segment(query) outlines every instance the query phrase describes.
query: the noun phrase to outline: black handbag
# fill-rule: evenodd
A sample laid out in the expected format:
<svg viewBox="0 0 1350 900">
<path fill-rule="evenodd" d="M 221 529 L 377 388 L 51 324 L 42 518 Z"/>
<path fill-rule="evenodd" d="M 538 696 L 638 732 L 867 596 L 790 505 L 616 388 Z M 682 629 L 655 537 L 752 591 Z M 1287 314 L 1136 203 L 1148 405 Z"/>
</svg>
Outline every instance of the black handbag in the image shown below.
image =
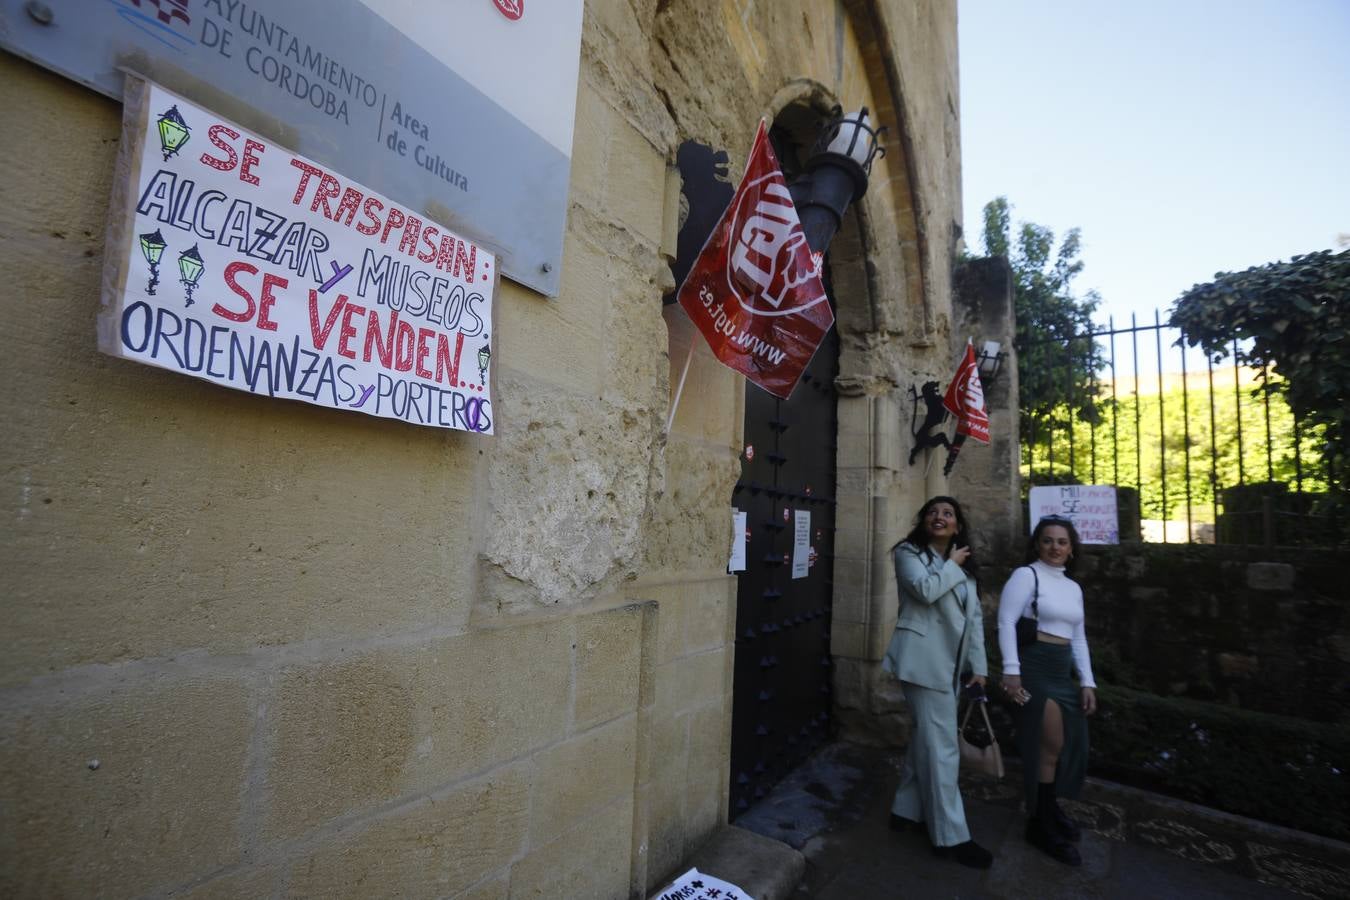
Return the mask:
<svg viewBox="0 0 1350 900">
<path fill-rule="evenodd" d="M 957 740 L 960 760 L 960 770 L 964 773 L 985 775 L 1001 780 L 1004 775 L 1004 767 L 1000 748 L 994 733 L 984 700 L 970 700 L 958 730 Z M 967 726 L 973 710 L 976 706 L 980 707 L 983 720 L 984 733 L 981 737 L 986 737 L 990 743 L 980 746 L 966 738 Z M 975 728 L 979 728 L 978 721 Z"/>
<path fill-rule="evenodd" d="M 1026 566 L 1032 572 L 1035 583 L 1033 598 L 1031 605 L 1032 617 L 1020 616 L 1015 625 L 1016 643 L 1019 648 L 1027 646 L 1037 641 L 1038 625 L 1038 607 L 1039 579 L 1035 569 L 1031 566 Z"/>
</svg>

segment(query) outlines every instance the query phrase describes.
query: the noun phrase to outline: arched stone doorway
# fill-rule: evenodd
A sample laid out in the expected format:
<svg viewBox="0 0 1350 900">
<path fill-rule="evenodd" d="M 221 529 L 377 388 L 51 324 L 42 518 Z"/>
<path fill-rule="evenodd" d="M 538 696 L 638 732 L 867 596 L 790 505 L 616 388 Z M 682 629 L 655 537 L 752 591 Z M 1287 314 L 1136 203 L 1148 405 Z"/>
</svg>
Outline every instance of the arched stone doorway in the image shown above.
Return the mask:
<svg viewBox="0 0 1350 900">
<path fill-rule="evenodd" d="M 906 388 L 949 369 L 949 265 L 955 251 L 959 172 L 954 89 L 932 65 L 954 34 L 954 15 L 921 13 L 918 22 L 897 16 L 910 7 L 866 0 L 787 6 L 716 0 L 672 0 L 658 5 L 653 59 L 663 107 L 669 112 L 677 145 L 694 140 L 727 162 L 721 180 L 736 185 L 756 120 L 765 115 L 783 128 L 800 106 L 817 118 L 837 103 L 871 108 L 875 122 L 889 126 L 888 155 L 874 167 L 868 194 L 853 206 L 830 247 L 829 266 L 836 312 L 837 367 L 832 382 L 836 423 L 824 429 L 834 441 L 833 503 L 835 526 L 828 614 L 793 628 L 798 635 L 813 632 L 832 700 L 830 717 L 842 733 L 898 735 L 900 701 L 876 667 L 895 621 L 895 591 L 887 549 L 932 487 L 922 469 L 904 464 L 910 448 Z M 683 316 L 668 314 L 672 396 L 688 360 L 694 361 L 684 387 L 685 411 L 670 434 L 667 460 L 708 459 L 706 480 L 681 479 L 676 490 L 710 505 L 728 502 L 747 508 L 731 495 L 735 480 L 760 480 L 746 474 L 743 457 L 731 471 L 719 466 L 726 434 L 733 453 L 743 454 L 747 407 L 755 402 L 739 380 L 733 388 Z M 727 675 L 736 695 L 757 700 L 763 687 L 743 674 L 776 654 L 737 643 Z M 725 786 L 723 815 L 735 817 L 738 786 L 735 714 L 729 710 L 720 736 L 729 750 L 715 779 Z M 776 556 L 791 548 L 784 528 Z M 801 141 L 808 146 L 815 132 L 813 121 Z M 817 573 L 827 552 L 817 545 Z M 720 532 L 708 515 L 706 534 Z M 746 628 L 727 622 L 739 638 Z M 669 717 L 676 739 L 680 720 Z M 706 606 L 706 595 L 690 599 Z"/>
<path fill-rule="evenodd" d="M 839 329 L 831 328 L 791 395 L 783 401 L 746 381 L 740 479 L 733 490 L 732 505 L 747 513 L 747 569 L 738 577 L 731 752 L 730 814 L 733 818 L 753 806 L 778 781 L 833 735 L 831 631 L 834 581 L 838 422 L 835 380 L 839 371 Z M 774 119 L 770 135 L 788 183 L 802 171 L 805 156 L 832 112 L 828 97 L 818 87 L 801 85 L 803 93 L 784 105 Z M 827 251 L 822 269 L 826 290 L 837 319 L 841 300 L 835 290 L 835 272 L 840 268 L 858 269 L 845 275 L 846 284 L 866 284 L 865 263 L 857 231 L 860 212 L 853 210 L 841 228 L 843 254 Z M 805 549 L 806 571 L 793 563 Z"/>
</svg>

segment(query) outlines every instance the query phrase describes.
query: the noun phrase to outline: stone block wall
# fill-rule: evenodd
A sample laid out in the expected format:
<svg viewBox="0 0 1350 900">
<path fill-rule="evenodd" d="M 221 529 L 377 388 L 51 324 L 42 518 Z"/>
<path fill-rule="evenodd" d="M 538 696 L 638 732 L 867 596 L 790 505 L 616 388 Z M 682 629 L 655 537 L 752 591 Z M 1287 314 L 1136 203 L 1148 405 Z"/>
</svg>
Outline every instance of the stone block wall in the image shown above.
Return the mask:
<svg viewBox="0 0 1350 900">
<path fill-rule="evenodd" d="M 1344 674 L 1350 659 L 1350 609 L 1343 586 L 1343 555 L 1331 550 L 1267 551 L 1241 547 L 1202 545 L 1125 544 L 1087 549 L 1078 578 L 1084 587 L 1089 638 L 1097 680 L 1169 696 L 1178 696 L 1319 721 L 1346 721 L 1350 716 L 1350 683 Z M 995 599 L 1010 566 L 990 571 Z"/>
<path fill-rule="evenodd" d="M 332 642 L 314 641 L 223 656 L 197 650 L 174 658 L 90 666 L 31 681 L 5 693 L 3 793 L 7 797 L 1 881 L 6 896 L 78 896 L 95 886 L 113 896 L 176 890 L 190 896 L 288 893 L 294 896 L 447 896 L 509 884 L 514 895 L 545 895 L 569 869 L 614 896 L 626 893 L 633 863 L 632 827 L 646 772 L 639 769 L 639 726 L 651 719 L 652 674 L 643 672 L 644 651 L 654 655 L 656 605 L 647 602 L 567 619 L 483 632 Z"/>
<path fill-rule="evenodd" d="M 7 621 L 0 684 L 0 895 L 169 894 L 188 896 L 638 896 L 673 872 L 727 818 L 736 582 L 725 573 L 745 382 L 715 362 L 662 296 L 670 291 L 671 162 L 686 137 L 729 148 L 737 178 L 757 120 L 794 101 L 868 103 L 895 141 L 841 239 L 840 503 L 852 504 L 836 577 L 839 668 L 870 680 L 893 617 L 885 552 L 932 486 L 898 463 L 908 451 L 897 396 L 913 377 L 936 377 L 949 365 L 951 224 L 960 212 L 955 100 L 955 8 L 944 0 L 750 5 L 739 0 L 587 0 L 561 295 L 551 301 L 503 281 L 495 306 L 496 436 L 449 433 L 252 396 L 96 353 L 93 332 L 120 106 L 54 74 L 0 52 L 0 177 L 7 213 L 0 221 L 0 361 L 8 388 L 0 397 L 0 559 Z M 680 410 L 666 429 L 674 382 L 690 346 L 697 346 Z M 236 116 L 249 99 L 214 97 Z"/>
</svg>

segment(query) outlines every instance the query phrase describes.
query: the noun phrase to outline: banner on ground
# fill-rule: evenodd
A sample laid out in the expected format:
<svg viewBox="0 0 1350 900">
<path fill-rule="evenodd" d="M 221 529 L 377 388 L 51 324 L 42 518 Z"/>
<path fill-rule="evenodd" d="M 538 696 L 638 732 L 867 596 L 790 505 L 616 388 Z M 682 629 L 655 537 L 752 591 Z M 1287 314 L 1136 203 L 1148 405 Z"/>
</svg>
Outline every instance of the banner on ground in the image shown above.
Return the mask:
<svg viewBox="0 0 1350 900">
<path fill-rule="evenodd" d="M 106 243 L 99 345 L 101 351 L 248 392 L 441 428 L 492 434 L 490 331 L 497 262 L 494 254 L 352 180 L 264 139 L 154 84 L 128 78 L 121 150 Z"/>
<path fill-rule="evenodd" d="M 672 882 L 651 895 L 650 900 L 753 900 L 749 894 L 733 884 L 701 872 L 696 868 L 691 868 Z"/>
<path fill-rule="evenodd" d="M 761 120 L 740 186 L 679 290 L 678 300 L 720 361 L 776 397 L 787 398 L 834 320 L 819 271 L 821 255 L 810 250 L 787 186 Z"/>
</svg>

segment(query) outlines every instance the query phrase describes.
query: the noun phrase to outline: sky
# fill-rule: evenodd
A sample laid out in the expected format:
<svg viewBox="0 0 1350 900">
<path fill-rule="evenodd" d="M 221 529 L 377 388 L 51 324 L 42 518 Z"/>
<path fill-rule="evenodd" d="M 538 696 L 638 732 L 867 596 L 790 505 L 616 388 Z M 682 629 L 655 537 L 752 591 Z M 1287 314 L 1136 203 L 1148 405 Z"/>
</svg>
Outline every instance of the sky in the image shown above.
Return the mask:
<svg viewBox="0 0 1350 900">
<path fill-rule="evenodd" d="M 981 208 L 996 195 L 1009 198 L 1014 222 L 1035 221 L 1060 234 L 1075 226 L 1082 229 L 1084 270 L 1073 283 L 1078 295 L 1093 287 L 1103 295 L 1097 318 L 1127 324 L 1132 311 L 1148 323 L 1186 289 L 1215 275 L 1337 245 L 1338 235 L 1350 233 L 1350 0 L 1143 0 L 1110 4 L 1088 0 L 959 0 L 960 98 L 965 238 L 972 253 L 981 250 Z"/>
</svg>

